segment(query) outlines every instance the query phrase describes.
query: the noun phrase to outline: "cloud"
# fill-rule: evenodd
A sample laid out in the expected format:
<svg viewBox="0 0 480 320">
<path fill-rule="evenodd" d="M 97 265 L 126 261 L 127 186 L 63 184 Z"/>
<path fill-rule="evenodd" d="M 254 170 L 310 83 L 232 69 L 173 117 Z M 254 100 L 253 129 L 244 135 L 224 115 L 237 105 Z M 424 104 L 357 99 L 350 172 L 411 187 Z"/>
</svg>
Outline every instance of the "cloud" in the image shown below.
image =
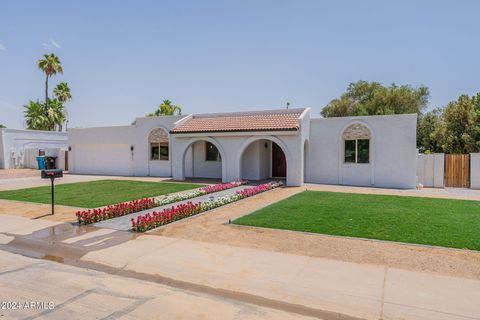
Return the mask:
<svg viewBox="0 0 480 320">
<path fill-rule="evenodd" d="M 6 46 L 1 43 L 0 44 L 0 51 L 6 51 L 7 50 Z"/>
<path fill-rule="evenodd" d="M 61 48 L 63 47 L 54 40 L 55 39 L 50 39 L 51 44 L 55 47 L 57 48 Z"/>
<path fill-rule="evenodd" d="M 54 39 L 50 38 L 49 41 L 45 42 L 42 43 L 42 46 L 47 49 L 57 48 L 58 49 L 63 47 L 57 42 Z"/>
</svg>

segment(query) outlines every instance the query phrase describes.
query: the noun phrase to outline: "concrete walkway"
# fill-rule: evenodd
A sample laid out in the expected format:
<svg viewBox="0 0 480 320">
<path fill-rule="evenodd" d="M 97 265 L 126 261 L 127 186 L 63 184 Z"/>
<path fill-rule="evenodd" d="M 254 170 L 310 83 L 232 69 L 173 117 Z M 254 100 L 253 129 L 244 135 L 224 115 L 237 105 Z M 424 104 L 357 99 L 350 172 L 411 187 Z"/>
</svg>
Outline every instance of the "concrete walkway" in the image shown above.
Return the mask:
<svg viewBox="0 0 480 320">
<path fill-rule="evenodd" d="M 240 186 L 218 192 L 212 193 L 194 198 L 173 203 L 167 205 L 161 206 L 155 208 L 142 211 L 111 219 L 106 220 L 93 224 L 95 227 L 102 228 L 106 228 L 118 230 L 122 230 L 126 231 L 131 229 L 131 219 L 145 214 L 154 212 L 154 211 L 158 212 L 168 208 L 189 202 L 195 202 L 193 203 L 204 202 L 210 200 L 217 199 L 224 196 L 235 193 L 238 190 L 248 188 L 248 184 Z"/>
<path fill-rule="evenodd" d="M 223 301 L 237 301 L 287 312 L 314 316 L 339 314 L 366 319 L 430 319 L 434 320 L 451 319 L 480 319 L 480 280 L 469 279 L 423 273 L 366 264 L 361 264 L 254 249 L 159 236 L 143 235 L 131 238 L 131 233 L 112 230 L 93 228 L 85 230 L 67 225 L 44 220 L 31 220 L 19 217 L 0 216 L 0 249 L 12 251 L 31 252 L 39 257 L 49 257 L 57 261 L 76 263 L 86 268 L 92 268 L 127 278 L 145 279 L 198 294 L 206 293 Z M 41 297 L 46 300 L 57 297 L 55 291 L 60 283 L 65 286 L 76 283 L 77 272 L 73 271 L 51 278 Z M 23 291 L 22 286 L 31 284 L 33 277 L 20 277 L 6 283 L 10 294 Z M 131 295 L 139 290 L 133 283 L 124 282 L 117 290 L 124 295 Z M 183 307 L 190 305 L 193 313 L 203 308 L 181 300 L 184 296 L 172 297 L 171 304 Z M 107 308 L 122 310 L 126 304 L 116 303 L 115 297 L 101 297 Z M 108 286 L 114 286 L 115 279 L 105 278 L 101 273 L 96 276 Z M 1 268 L 18 260 L 10 256 L 1 261 Z M 85 304 L 85 310 L 98 299 Z M 341 319 L 330 317 L 323 317 L 327 319 Z M 109 308 L 109 298 L 113 301 Z M 59 250 L 60 243 L 64 250 Z"/>
</svg>

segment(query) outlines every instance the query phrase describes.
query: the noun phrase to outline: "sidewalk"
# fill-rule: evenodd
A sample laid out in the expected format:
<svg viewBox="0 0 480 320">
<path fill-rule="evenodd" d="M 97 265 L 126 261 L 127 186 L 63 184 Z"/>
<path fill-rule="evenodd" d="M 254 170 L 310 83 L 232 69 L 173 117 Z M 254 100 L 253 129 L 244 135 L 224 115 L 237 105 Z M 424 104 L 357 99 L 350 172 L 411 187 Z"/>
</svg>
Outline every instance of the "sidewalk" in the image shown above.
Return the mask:
<svg viewBox="0 0 480 320">
<path fill-rule="evenodd" d="M 421 197 L 436 198 L 480 201 L 480 190 L 461 188 L 434 188 L 412 189 L 394 189 L 384 188 L 362 187 L 339 185 L 332 185 L 307 183 L 302 186 L 306 189 L 314 191 L 339 192 L 349 193 L 370 194 L 385 195 L 406 196 Z"/>
</svg>

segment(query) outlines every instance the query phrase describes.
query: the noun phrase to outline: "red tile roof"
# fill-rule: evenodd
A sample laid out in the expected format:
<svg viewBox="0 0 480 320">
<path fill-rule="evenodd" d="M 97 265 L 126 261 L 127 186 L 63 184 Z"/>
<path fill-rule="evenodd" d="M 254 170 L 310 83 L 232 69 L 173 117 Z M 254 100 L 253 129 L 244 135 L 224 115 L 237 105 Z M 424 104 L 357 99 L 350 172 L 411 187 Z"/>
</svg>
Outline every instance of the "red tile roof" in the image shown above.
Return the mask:
<svg viewBox="0 0 480 320">
<path fill-rule="evenodd" d="M 195 115 L 176 126 L 171 132 L 172 133 L 232 132 L 272 131 L 295 131 L 299 129 L 299 117 L 305 109 L 284 109 L 282 110 L 277 110 L 254 112 L 223 113 L 217 114 Z"/>
</svg>

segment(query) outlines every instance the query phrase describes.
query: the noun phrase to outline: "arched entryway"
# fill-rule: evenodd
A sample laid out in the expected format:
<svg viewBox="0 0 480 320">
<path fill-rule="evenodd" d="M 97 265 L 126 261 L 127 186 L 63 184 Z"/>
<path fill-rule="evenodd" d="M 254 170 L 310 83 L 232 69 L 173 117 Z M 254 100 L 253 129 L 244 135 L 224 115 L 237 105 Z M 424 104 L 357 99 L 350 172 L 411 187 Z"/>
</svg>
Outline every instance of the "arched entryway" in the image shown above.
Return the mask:
<svg viewBox="0 0 480 320">
<path fill-rule="evenodd" d="M 256 180 L 262 180 L 272 178 L 287 179 L 287 157 L 285 153 L 286 147 L 280 140 L 274 138 L 264 137 L 260 137 L 246 142 L 244 146 L 241 150 L 238 164 L 239 168 L 239 176 L 241 179 Z"/>
<path fill-rule="evenodd" d="M 215 140 L 209 137 L 205 137 L 203 138 L 193 139 L 189 141 L 183 152 L 182 161 L 183 178 L 201 178 L 218 179 L 226 182 L 226 174 L 225 169 L 226 155 L 220 144 Z"/>
</svg>

